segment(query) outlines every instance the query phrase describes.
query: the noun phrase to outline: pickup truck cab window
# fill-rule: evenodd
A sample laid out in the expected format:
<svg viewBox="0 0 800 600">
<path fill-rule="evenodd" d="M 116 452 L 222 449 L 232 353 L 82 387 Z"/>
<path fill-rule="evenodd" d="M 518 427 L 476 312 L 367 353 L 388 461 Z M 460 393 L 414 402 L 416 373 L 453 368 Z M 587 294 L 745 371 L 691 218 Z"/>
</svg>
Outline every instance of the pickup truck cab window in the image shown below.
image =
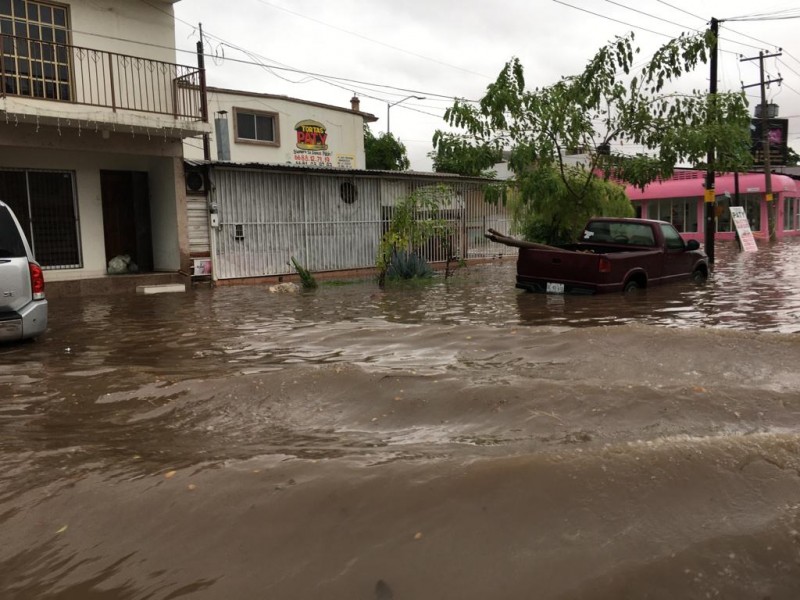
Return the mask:
<svg viewBox="0 0 800 600">
<path fill-rule="evenodd" d="M 583 235 L 583 241 L 593 243 L 606 243 L 632 245 L 652 247 L 656 245 L 651 225 L 627 222 L 618 222 L 596 221 L 588 224 Z"/>
<path fill-rule="evenodd" d="M 680 235 L 673 225 L 664 223 L 660 224 L 660 225 L 665 241 L 666 248 L 669 250 L 685 250 L 685 243 Z"/>
</svg>

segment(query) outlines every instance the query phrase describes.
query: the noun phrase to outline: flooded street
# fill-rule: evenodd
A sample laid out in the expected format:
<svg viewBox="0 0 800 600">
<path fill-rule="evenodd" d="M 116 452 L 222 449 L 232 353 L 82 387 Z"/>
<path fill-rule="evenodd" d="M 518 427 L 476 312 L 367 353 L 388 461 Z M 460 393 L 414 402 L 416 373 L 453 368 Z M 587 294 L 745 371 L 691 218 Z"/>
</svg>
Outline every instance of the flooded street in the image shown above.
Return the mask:
<svg viewBox="0 0 800 600">
<path fill-rule="evenodd" d="M 800 241 L 786 241 L 747 256 L 720 242 L 714 274 L 705 286 L 684 282 L 628 296 L 566 297 L 526 294 L 514 288 L 514 260 L 460 269 L 452 280 L 379 289 L 373 281 L 341 282 L 297 295 L 268 293 L 265 286 L 197 288 L 184 294 L 52 300 L 49 332 L 34 343 L 0 346 L 0 596 L 1 600 L 219 600 L 632 599 L 797 599 L 800 589 Z"/>
</svg>

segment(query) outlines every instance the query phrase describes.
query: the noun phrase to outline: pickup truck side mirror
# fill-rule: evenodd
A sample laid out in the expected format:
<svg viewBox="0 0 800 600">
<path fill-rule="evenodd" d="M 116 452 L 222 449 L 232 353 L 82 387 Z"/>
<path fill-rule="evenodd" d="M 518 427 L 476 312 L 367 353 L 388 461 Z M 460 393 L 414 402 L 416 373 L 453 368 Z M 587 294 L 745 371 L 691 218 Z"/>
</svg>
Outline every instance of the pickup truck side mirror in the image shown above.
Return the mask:
<svg viewBox="0 0 800 600">
<path fill-rule="evenodd" d="M 698 250 L 700 247 L 700 243 L 696 240 L 692 239 L 694 240 L 689 240 L 686 244 L 686 250 L 689 251 Z"/>
</svg>

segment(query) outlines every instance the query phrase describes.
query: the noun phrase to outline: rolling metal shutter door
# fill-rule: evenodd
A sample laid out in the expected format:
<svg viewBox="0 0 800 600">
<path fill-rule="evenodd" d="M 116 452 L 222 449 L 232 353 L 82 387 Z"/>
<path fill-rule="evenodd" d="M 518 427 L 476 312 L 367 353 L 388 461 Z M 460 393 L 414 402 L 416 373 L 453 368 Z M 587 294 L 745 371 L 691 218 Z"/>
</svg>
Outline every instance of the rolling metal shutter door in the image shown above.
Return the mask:
<svg viewBox="0 0 800 600">
<path fill-rule="evenodd" d="M 210 254 L 210 244 L 209 225 L 207 203 L 205 196 L 187 196 L 187 203 L 188 229 L 190 254 L 194 256 Z"/>
</svg>

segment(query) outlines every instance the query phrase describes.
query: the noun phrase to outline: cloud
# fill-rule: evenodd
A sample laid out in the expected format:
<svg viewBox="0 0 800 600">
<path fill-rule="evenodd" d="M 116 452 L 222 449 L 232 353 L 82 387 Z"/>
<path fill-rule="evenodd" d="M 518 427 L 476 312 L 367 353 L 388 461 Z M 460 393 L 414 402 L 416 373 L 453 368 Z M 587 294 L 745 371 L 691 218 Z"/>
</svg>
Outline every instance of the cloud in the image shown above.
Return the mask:
<svg viewBox="0 0 800 600">
<path fill-rule="evenodd" d="M 656 2 L 564 0 L 578 9 L 553 1 L 510 0 L 502 4 L 474 0 L 407 0 L 402 3 L 337 0 L 325 3 L 307 0 L 238 0 L 221 11 L 219 0 L 192 0 L 175 4 L 176 16 L 189 23 L 202 23 L 210 34 L 276 62 L 304 71 L 366 82 L 370 84 L 339 81 L 323 83 L 306 75 L 219 60 L 208 60 L 209 81 L 212 85 L 285 95 L 347 107 L 354 91 L 362 98 L 361 108 L 380 117 L 372 131 L 384 131 L 387 105 L 411 93 L 428 96 L 424 101 L 410 100 L 391 109 L 391 131 L 407 142 L 413 169 L 430 168 L 427 156 L 433 131 L 446 125 L 438 117 L 450 103 L 433 96 L 478 98 L 512 56 L 519 57 L 526 69 L 526 80 L 530 87 L 548 85 L 563 76 L 579 73 L 597 49 L 616 36 L 628 33 L 634 24 L 656 33 L 636 30 L 637 43 L 643 47 L 643 56 L 685 28 L 706 28 L 705 18 L 753 13 L 752 2 L 711 0 L 700 5 L 683 0 Z M 757 83 L 758 71 L 753 63 L 741 63 L 738 54 L 757 55 L 759 46 L 770 52 L 777 46 L 792 47 L 797 21 L 723 23 L 720 66 L 720 88 L 738 90 L 742 82 Z M 774 59 L 767 65 L 771 77 L 784 76 L 784 88 L 771 87 L 768 95 L 781 105 L 781 115 L 790 116 L 790 138 L 800 139 L 800 60 L 786 52 L 779 62 Z M 178 47 L 191 51 L 197 39 L 190 27 L 178 24 Z M 215 40 L 208 48 L 228 58 L 250 60 L 249 56 Z M 688 90 L 707 87 L 707 66 L 683 82 Z M 394 86 L 410 92 L 381 86 Z"/>
</svg>

